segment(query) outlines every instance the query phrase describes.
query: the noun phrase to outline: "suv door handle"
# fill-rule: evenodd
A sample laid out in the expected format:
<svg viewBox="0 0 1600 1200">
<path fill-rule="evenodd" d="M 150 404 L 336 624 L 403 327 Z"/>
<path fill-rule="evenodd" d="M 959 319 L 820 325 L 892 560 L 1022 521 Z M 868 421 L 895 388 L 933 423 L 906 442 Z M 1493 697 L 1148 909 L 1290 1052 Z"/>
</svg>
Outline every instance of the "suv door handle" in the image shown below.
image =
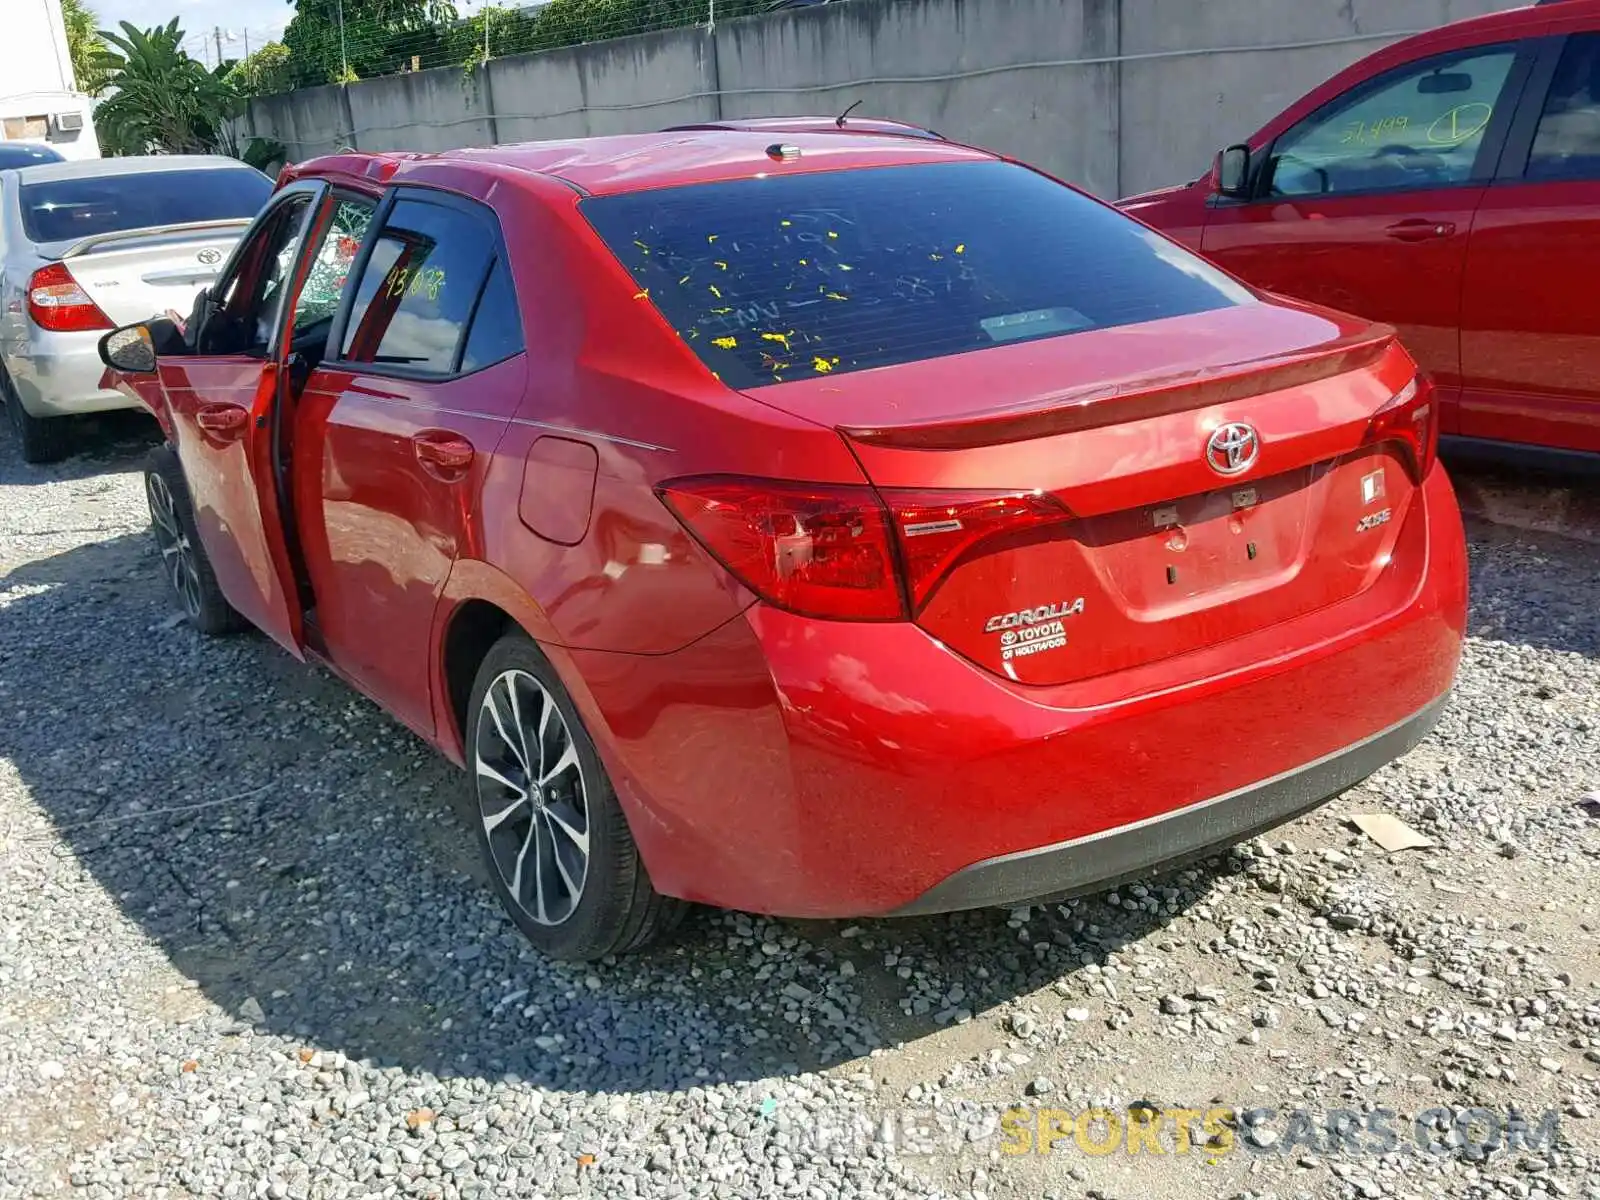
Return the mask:
<svg viewBox="0 0 1600 1200">
<path fill-rule="evenodd" d="M 1422 241 L 1448 237 L 1454 235 L 1456 228 L 1456 223 L 1422 218 L 1412 218 L 1400 221 L 1387 227 L 1384 232 L 1393 239 L 1404 241 Z"/>
<path fill-rule="evenodd" d="M 465 476 L 475 456 L 475 450 L 471 443 L 458 434 L 441 430 L 424 430 L 412 436 L 413 451 L 417 460 L 428 473 L 446 482 L 454 482 Z"/>
<path fill-rule="evenodd" d="M 212 404 L 198 410 L 195 417 L 196 423 L 200 429 L 218 436 L 227 438 L 240 436 L 249 424 L 249 411 L 241 406 L 229 404 Z"/>
</svg>

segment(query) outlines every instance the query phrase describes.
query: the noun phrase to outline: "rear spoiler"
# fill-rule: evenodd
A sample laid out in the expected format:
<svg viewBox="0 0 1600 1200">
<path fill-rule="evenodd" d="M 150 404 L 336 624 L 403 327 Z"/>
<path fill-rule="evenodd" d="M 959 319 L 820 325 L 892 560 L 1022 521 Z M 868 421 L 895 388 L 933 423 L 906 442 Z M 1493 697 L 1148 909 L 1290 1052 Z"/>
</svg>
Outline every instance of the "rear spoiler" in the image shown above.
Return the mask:
<svg viewBox="0 0 1600 1200">
<path fill-rule="evenodd" d="M 242 231 L 251 225 L 254 218 L 238 218 L 154 226 L 92 235 L 73 244 L 59 256 L 63 260 L 81 256 L 117 243 L 184 234 L 197 234 L 235 230 Z"/>
<path fill-rule="evenodd" d="M 1308 384 L 1373 364 L 1397 343 L 1394 328 L 1373 324 L 1358 333 L 1280 357 L 1227 364 L 1214 369 L 1108 384 L 1032 399 L 1022 404 L 946 416 L 930 421 L 881 426 L 838 426 L 838 431 L 856 442 L 905 449 L 950 450 L 1025 440 L 1160 416 Z"/>
</svg>

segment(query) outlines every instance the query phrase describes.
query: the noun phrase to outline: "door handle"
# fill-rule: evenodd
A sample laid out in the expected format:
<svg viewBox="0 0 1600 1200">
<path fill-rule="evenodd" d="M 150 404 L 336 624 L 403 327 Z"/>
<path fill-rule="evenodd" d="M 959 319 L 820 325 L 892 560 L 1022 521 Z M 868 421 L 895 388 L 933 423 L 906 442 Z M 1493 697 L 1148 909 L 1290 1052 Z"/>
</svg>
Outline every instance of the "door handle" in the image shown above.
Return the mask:
<svg viewBox="0 0 1600 1200">
<path fill-rule="evenodd" d="M 1400 221 L 1387 227 L 1384 232 L 1390 237 L 1397 240 L 1415 242 L 1449 237 L 1455 234 L 1456 226 L 1454 222 L 1420 218 L 1412 218 Z"/>
<path fill-rule="evenodd" d="M 417 433 L 412 438 L 413 451 L 417 460 L 427 472 L 447 482 L 453 482 L 463 477 L 473 462 L 475 451 L 471 443 L 459 435 L 448 431 L 429 430 Z"/>
<path fill-rule="evenodd" d="M 195 422 L 201 430 L 223 437 L 237 437 L 245 431 L 249 422 L 249 411 L 241 406 L 229 404 L 213 404 L 202 408 L 196 413 Z"/>
</svg>

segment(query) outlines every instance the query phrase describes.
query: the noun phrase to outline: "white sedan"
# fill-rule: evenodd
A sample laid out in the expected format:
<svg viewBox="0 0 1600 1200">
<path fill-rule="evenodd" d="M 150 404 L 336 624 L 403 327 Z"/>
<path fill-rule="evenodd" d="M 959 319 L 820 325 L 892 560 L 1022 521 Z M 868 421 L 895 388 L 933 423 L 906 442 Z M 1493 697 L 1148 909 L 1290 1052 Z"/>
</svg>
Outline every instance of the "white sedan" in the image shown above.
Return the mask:
<svg viewBox="0 0 1600 1200">
<path fill-rule="evenodd" d="M 203 156 L 151 156 L 53 163 L 0 171 L 0 392 L 28 462 L 49 462 L 70 452 L 70 416 L 132 406 L 125 394 L 100 388 L 99 339 L 112 328 L 172 310 L 187 314 L 199 289 L 211 283 L 274 187 L 266 175 L 232 158 Z"/>
</svg>

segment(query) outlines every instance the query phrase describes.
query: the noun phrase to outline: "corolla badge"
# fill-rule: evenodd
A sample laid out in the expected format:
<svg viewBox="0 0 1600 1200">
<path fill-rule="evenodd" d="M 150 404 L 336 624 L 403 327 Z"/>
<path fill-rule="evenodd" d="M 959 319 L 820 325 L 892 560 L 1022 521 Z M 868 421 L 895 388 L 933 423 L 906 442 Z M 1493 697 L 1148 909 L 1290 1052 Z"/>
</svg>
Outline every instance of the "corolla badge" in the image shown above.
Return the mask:
<svg viewBox="0 0 1600 1200">
<path fill-rule="evenodd" d="M 1032 626 L 1045 622 L 1082 614 L 1086 608 L 1083 596 L 1074 600 L 1061 602 L 1018 611 L 993 615 L 985 623 L 985 633 Z"/>
<path fill-rule="evenodd" d="M 1259 456 L 1260 440 L 1258 433 L 1251 425 L 1239 422 L 1231 422 L 1218 427 L 1210 436 L 1205 449 L 1206 460 L 1214 470 L 1223 475 L 1235 475 L 1244 472 L 1255 464 Z"/>
</svg>

